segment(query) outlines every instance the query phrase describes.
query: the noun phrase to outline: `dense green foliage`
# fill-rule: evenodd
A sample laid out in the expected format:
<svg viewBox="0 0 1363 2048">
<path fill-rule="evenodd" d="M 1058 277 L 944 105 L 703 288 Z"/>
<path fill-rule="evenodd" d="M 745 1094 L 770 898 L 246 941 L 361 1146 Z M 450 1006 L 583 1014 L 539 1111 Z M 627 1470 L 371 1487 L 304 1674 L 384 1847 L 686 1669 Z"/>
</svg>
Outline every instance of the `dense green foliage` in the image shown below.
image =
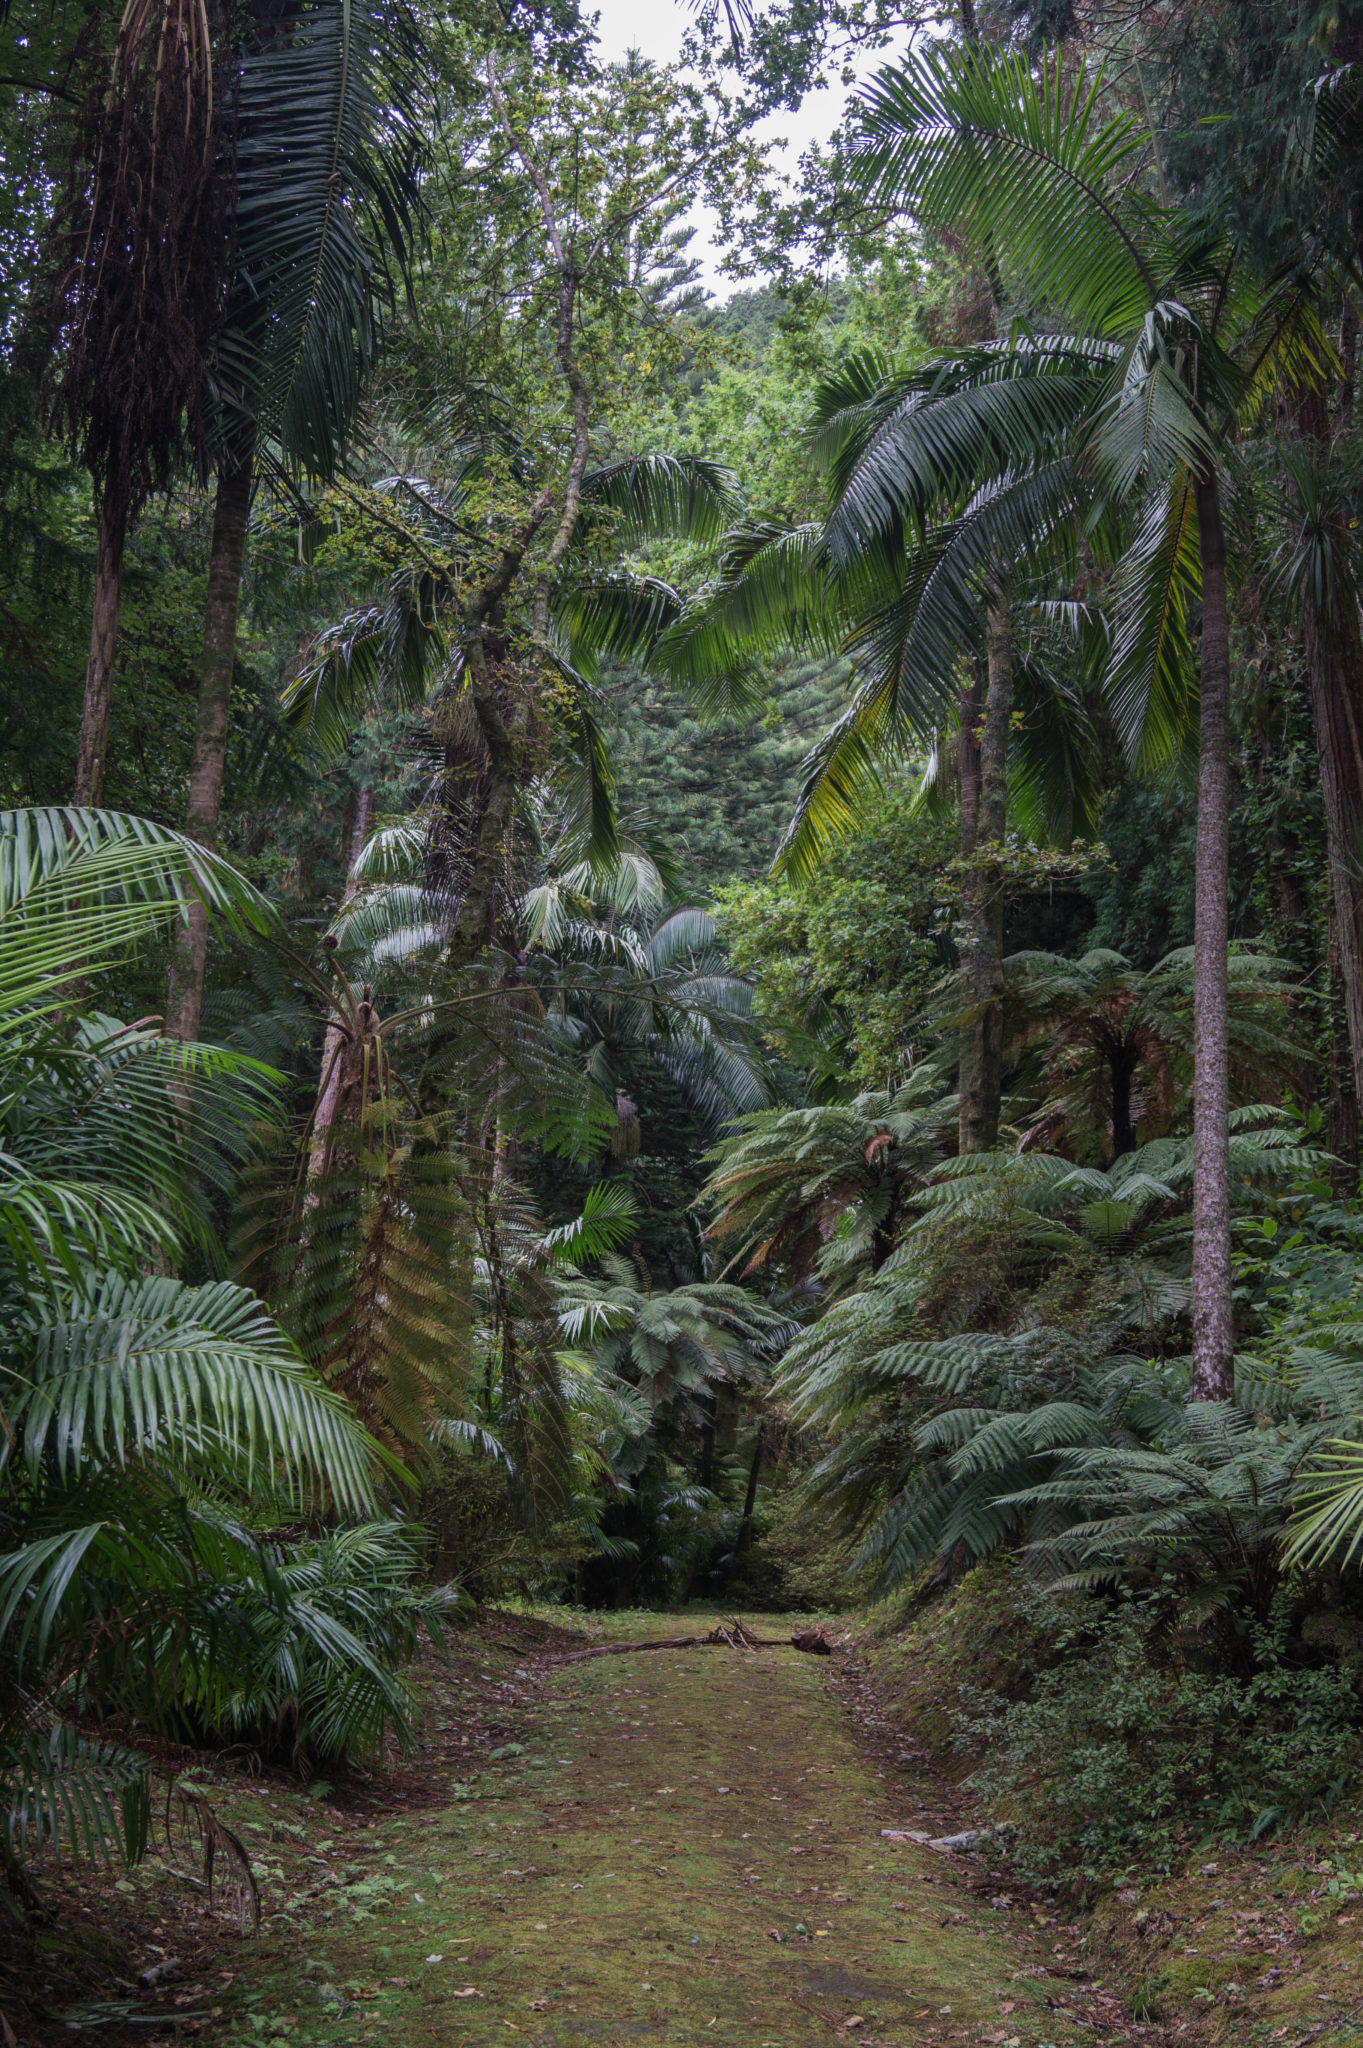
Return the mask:
<svg viewBox="0 0 1363 2048">
<path fill-rule="evenodd" d="M 0 1864 L 16 1898 L 45 1847 L 141 1854 L 149 1821 L 145 1736 L 244 1744 L 303 1770 L 407 1739 L 412 1658 L 478 1601 L 941 1598 L 994 1557 L 1016 1558 L 1047 1652 L 1013 1695 L 966 1691 L 962 1740 L 988 1753 L 978 1785 L 1033 1874 L 1085 1878 L 1213 1831 L 1261 1833 L 1357 1782 L 1362 1740 L 1363 1363 L 1358 1120 L 1363 1078 L 1363 656 L 1359 580 L 1357 17 L 965 9 L 959 32 L 907 41 L 874 7 L 699 11 L 686 67 L 604 62 L 574 7 L 315 7 L 194 14 L 166 91 L 203 144 L 149 229 L 164 100 L 140 98 L 146 24 L 190 21 L 182 3 L 59 5 L 0 64 L 0 1297 Z M 842 43 L 882 32 L 882 66 L 793 190 L 764 157 L 756 117 L 807 89 Z M 683 216 L 705 201 L 755 288 L 706 302 Z M 170 282 L 149 297 L 130 252 L 153 246 Z"/>
</svg>

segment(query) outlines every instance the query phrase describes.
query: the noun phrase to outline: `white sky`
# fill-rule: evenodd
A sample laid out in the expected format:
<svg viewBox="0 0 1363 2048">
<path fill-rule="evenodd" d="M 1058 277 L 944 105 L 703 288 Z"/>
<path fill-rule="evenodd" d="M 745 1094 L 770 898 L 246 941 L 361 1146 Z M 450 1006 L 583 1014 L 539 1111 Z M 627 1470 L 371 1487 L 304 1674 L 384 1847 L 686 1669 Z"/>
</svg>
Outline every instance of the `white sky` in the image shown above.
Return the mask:
<svg viewBox="0 0 1363 2048">
<path fill-rule="evenodd" d="M 683 36 L 693 17 L 684 0 L 596 0 L 601 56 L 607 62 L 624 56 L 631 47 L 658 63 L 676 62 Z M 759 138 L 785 142 L 775 160 L 779 168 L 794 176 L 801 155 L 812 142 L 825 140 L 836 127 L 847 93 L 840 84 L 809 95 L 797 113 L 784 111 L 759 124 Z M 703 282 L 717 301 L 726 300 L 736 288 L 734 281 L 719 274 L 713 218 L 704 207 L 697 207 L 688 219 L 698 230 L 691 249 L 700 264 Z M 592 11 L 589 0 L 583 13 Z"/>
</svg>

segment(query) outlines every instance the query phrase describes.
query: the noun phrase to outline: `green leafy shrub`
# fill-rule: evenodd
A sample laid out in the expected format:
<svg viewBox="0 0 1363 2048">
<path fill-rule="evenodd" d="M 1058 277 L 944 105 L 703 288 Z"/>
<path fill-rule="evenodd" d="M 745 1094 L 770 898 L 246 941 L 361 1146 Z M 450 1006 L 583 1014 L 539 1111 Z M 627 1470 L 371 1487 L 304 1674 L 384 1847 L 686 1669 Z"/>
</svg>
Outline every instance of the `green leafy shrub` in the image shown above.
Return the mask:
<svg viewBox="0 0 1363 2048">
<path fill-rule="evenodd" d="M 1043 1880 L 1104 1877 L 1136 1862 L 1166 1869 L 1189 1847 L 1210 1834 L 1249 1840 L 1341 1796 L 1363 1763 L 1363 1733 L 1357 1696 L 1347 1675 L 1332 1667 L 1304 1669 L 1290 1665 L 1266 1631 L 1257 1641 L 1258 1668 L 1244 1676 L 1162 1665 L 1152 1654 L 1153 1605 L 1118 1609 L 1077 1653 L 1039 1675 L 1029 1697 L 1011 1702 L 965 1688 L 957 1740 L 963 1749 L 988 1759 L 970 1781 L 989 1816 L 1015 1830 L 1014 1855 L 1021 1874 Z"/>
<path fill-rule="evenodd" d="M 242 1740 L 257 1748 L 335 1756 L 406 1736 L 409 1702 L 398 1669 L 449 1603 L 420 1589 L 411 1529 L 379 1519 L 378 1477 L 395 1469 L 252 1293 L 220 1278 L 191 1284 L 172 1276 L 185 1257 L 216 1263 L 215 1206 L 276 1100 L 281 1077 L 244 1056 L 172 1039 L 151 1024 L 70 1010 L 72 983 L 125 972 L 134 952 L 174 930 L 191 893 L 208 904 L 219 927 L 238 935 L 272 928 L 268 906 L 223 862 L 177 834 L 110 812 L 0 812 L 0 1413 L 0 1885 L 26 1898 L 22 1865 L 50 1851 L 98 1861 L 115 1843 L 130 1861 L 145 1851 L 150 1810 L 148 1758 L 81 1733 L 82 1719 L 120 1717 L 128 1728 Z"/>
</svg>

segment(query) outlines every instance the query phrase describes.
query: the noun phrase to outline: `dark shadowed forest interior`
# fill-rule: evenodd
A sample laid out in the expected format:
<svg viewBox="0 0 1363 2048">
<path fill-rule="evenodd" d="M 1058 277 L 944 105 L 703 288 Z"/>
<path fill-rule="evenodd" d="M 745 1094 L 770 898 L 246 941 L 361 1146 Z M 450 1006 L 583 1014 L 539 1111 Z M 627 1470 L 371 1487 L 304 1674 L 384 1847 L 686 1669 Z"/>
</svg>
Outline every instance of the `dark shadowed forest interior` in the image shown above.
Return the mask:
<svg viewBox="0 0 1363 2048">
<path fill-rule="evenodd" d="M 1000 2044 L 1348 2042 L 1363 2028 L 1363 0 L 651 0 L 125 0 L 0 0 L 0 2047 L 442 2043 Z"/>
</svg>

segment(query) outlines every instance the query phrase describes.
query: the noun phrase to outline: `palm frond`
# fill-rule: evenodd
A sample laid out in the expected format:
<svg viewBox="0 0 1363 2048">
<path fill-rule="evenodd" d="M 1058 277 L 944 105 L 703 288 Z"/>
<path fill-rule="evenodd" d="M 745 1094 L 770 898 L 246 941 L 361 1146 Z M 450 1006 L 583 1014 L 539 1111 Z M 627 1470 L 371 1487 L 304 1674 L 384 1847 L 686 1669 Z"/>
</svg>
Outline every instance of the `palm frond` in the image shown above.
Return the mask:
<svg viewBox="0 0 1363 2048">
<path fill-rule="evenodd" d="M 862 131 L 848 169 L 856 187 L 881 202 L 908 208 L 925 224 L 948 229 L 988 258 L 996 251 L 1016 277 L 1018 293 L 1029 306 L 1064 305 L 1079 326 L 1100 334 L 1122 331 L 1141 321 L 1158 288 L 1163 223 L 1159 208 L 1132 183 L 1131 174 L 1149 148 L 1149 138 L 1129 115 L 1106 116 L 1102 74 L 1064 64 L 1058 50 L 1032 67 L 1024 53 L 937 43 L 877 75 L 861 96 Z"/>
<path fill-rule="evenodd" d="M 418 229 L 417 170 L 425 151 L 417 105 L 421 75 L 421 42 L 414 16 L 389 0 L 321 0 L 321 4 L 287 10 L 261 48 L 242 59 L 237 86 L 234 280 L 219 350 L 219 373 L 228 407 L 246 413 L 294 462 L 315 475 L 333 475 L 355 419 L 377 339 L 377 314 L 411 264 Z"/>
<path fill-rule="evenodd" d="M 344 1403 L 320 1385 L 256 1299 L 225 1282 L 196 1287 L 154 1277 L 134 1282 L 110 1280 L 90 1296 L 54 1301 L 52 1314 L 34 1320 L 27 1339 L 27 1384 L 12 1391 L 7 1408 L 12 1428 L 21 1429 L 22 1459 L 32 1473 L 46 1460 L 68 1478 L 88 1461 L 118 1466 L 172 1446 L 244 1459 L 248 1478 L 259 1466 L 299 1505 L 323 1486 L 342 1504 L 361 1511 L 372 1503 L 374 1451 Z"/>
<path fill-rule="evenodd" d="M 114 1845 L 126 1863 L 136 1864 L 145 1852 L 150 1826 L 150 1766 L 147 1758 L 120 1746 L 83 1734 L 67 1724 L 57 1723 L 41 1733 L 23 1733 L 18 1740 L 0 1739 L 0 1854 L 9 1866 L 53 1850 L 59 1865 L 65 1857 L 75 1862 L 107 1864 Z"/>
<path fill-rule="evenodd" d="M 1190 476 L 1178 474 L 1167 490 L 1151 496 L 1116 577 L 1112 598 L 1112 636 L 1110 662 L 1103 682 L 1117 728 L 1131 758 L 1154 767 L 1171 767 L 1187 743 L 1196 701 L 1196 667 L 1191 637 L 1190 611 L 1200 590 L 1195 494 Z"/>
<path fill-rule="evenodd" d="M 663 533 L 701 545 L 717 540 L 740 511 L 742 499 L 736 478 L 726 467 L 705 457 L 659 454 L 626 456 L 587 471 L 582 484 L 583 502 L 611 513 L 614 533 L 628 547 Z"/>
<path fill-rule="evenodd" d="M 78 809 L 33 808 L 0 814 L 0 1030 L 18 1028 L 37 1006 L 51 1010 L 61 990 L 116 963 L 133 945 L 160 935 L 187 915 L 190 901 L 201 899 L 223 928 L 241 936 L 272 931 L 277 920 L 271 905 L 226 861 L 181 833 L 126 814 Z"/>
</svg>

